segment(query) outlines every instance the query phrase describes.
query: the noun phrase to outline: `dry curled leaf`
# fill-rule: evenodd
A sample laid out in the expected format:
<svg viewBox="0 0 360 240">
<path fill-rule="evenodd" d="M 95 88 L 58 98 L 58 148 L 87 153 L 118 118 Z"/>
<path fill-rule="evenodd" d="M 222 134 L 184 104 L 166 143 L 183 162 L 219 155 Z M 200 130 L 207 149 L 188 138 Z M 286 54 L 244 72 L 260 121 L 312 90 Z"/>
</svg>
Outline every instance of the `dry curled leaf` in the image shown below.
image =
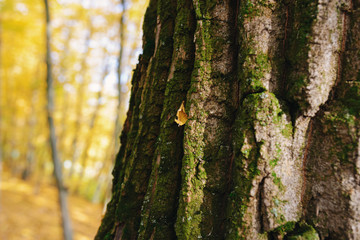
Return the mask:
<svg viewBox="0 0 360 240">
<path fill-rule="evenodd" d="M 179 125 L 177 126 L 181 126 L 185 124 L 188 119 L 188 116 L 185 111 L 184 105 L 184 101 L 183 101 L 179 109 L 178 110 L 176 115 L 177 119 L 175 119 L 175 122 Z"/>
</svg>

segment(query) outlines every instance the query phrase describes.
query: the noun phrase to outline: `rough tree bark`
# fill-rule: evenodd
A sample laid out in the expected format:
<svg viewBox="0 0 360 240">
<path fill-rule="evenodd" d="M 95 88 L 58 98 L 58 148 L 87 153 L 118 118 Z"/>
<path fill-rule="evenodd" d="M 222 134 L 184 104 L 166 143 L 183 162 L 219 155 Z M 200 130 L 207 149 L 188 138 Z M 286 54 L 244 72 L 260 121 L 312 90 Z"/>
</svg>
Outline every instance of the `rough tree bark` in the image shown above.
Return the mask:
<svg viewBox="0 0 360 240">
<path fill-rule="evenodd" d="M 95 239 L 333 239 L 360 239 L 360 124 L 360 0 L 286 0 L 282 1 L 264 0 L 230 0 L 220 1 L 179 0 L 175 1 L 151 0 L 145 16 L 144 26 L 143 51 L 133 77 L 130 105 L 121 138 L 121 146 L 113 172 L 113 196 Z M 178 107 L 184 100 L 189 119 L 183 127 L 178 127 L 174 121 Z"/>
</svg>

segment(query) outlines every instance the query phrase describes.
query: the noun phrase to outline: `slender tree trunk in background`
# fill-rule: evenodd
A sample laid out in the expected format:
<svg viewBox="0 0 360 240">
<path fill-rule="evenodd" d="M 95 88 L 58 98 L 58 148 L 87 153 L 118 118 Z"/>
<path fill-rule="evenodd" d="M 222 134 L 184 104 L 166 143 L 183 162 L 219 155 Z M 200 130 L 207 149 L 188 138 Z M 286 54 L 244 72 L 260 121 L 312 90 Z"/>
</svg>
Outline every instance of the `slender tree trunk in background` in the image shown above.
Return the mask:
<svg viewBox="0 0 360 240">
<path fill-rule="evenodd" d="M 48 1 L 44 0 L 45 5 L 46 19 L 46 56 L 47 74 L 46 78 L 47 82 L 47 110 L 49 129 L 49 139 L 51 147 L 51 154 L 53 162 L 54 168 L 54 174 L 58 190 L 59 198 L 59 203 L 61 211 L 63 234 L 65 240 L 72 240 L 72 233 L 70 217 L 68 208 L 67 197 L 67 191 L 63 183 L 62 174 L 62 166 L 57 149 L 56 144 L 56 138 L 54 122 L 53 116 L 54 106 L 54 95 L 53 86 L 51 57 L 50 55 L 51 51 L 50 44 L 50 17 Z"/>
<path fill-rule="evenodd" d="M 114 134 L 116 140 L 119 136 L 122 128 L 120 121 L 121 109 L 123 102 L 122 86 L 121 81 L 123 56 L 124 52 L 125 40 L 125 33 L 124 28 L 125 26 L 124 21 L 126 10 L 125 5 L 125 1 L 121 0 L 123 11 L 120 17 L 119 27 L 120 43 L 120 47 L 118 59 L 117 78 L 118 99 L 117 106 L 117 112 L 115 124 L 115 129 Z M 115 150 L 116 152 L 120 145 L 120 141 L 115 141 Z"/>
<path fill-rule="evenodd" d="M 143 52 L 133 76 L 129 109 L 121 138 L 121 146 L 113 171 L 113 195 L 95 239 L 306 239 L 360 239 L 360 59 L 360 2 L 356 0 L 247 1 L 227 0 L 220 3 L 213 0 L 181 0 L 175 1 L 151 0 L 145 16 L 144 25 Z M 184 100 L 189 119 L 184 126 L 178 127 L 174 121 L 178 108 Z"/>
</svg>

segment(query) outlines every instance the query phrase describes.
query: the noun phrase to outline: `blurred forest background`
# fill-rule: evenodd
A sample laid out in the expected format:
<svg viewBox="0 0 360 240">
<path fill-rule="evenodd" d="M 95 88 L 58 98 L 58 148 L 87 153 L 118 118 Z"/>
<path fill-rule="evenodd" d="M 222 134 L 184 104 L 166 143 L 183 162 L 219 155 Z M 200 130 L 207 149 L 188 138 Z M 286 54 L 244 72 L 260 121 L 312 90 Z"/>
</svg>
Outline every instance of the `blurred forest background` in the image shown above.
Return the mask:
<svg viewBox="0 0 360 240">
<path fill-rule="evenodd" d="M 126 113 L 128 102 L 131 75 L 141 49 L 141 24 L 147 5 L 147 0 L 49 0 L 49 8 L 51 19 L 49 26 L 54 96 L 54 119 L 59 157 L 62 167 L 62 176 L 64 184 L 70 194 L 69 204 L 75 239 L 93 239 L 99 225 L 104 205 L 109 198 L 112 178 L 111 173 L 115 156 L 119 148 L 119 136 Z M 54 170 L 49 139 L 49 129 L 46 109 L 47 101 L 46 86 L 46 34 L 45 5 L 43 0 L 0 0 L 0 239 L 62 239 L 60 211 L 54 177 Z"/>
</svg>

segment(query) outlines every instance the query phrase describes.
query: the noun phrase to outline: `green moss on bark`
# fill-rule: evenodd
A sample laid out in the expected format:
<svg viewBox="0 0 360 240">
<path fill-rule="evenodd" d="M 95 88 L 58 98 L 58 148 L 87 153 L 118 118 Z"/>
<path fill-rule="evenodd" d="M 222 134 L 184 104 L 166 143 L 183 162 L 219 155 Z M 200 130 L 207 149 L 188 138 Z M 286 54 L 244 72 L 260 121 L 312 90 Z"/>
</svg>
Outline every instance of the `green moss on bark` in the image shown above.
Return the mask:
<svg viewBox="0 0 360 240">
<path fill-rule="evenodd" d="M 352 108 L 348 108 L 341 104 L 335 104 L 332 108 L 332 112 L 325 112 L 323 121 L 324 127 L 326 134 L 330 135 L 335 145 L 342 147 L 340 148 L 335 148 L 331 149 L 330 154 L 337 157 L 340 162 L 344 164 L 354 164 L 352 158 L 352 154 L 357 150 L 358 144 L 355 130 L 358 123 L 356 116 L 352 114 L 353 110 Z M 341 135 L 339 132 L 344 130 L 342 129 L 346 129 L 346 134 L 349 135 L 345 137 L 343 131 Z"/>
<path fill-rule="evenodd" d="M 223 237 L 224 225 L 222 219 L 224 219 L 224 202 L 222 193 L 226 191 L 226 177 L 224 173 L 228 168 L 228 161 L 231 151 L 229 146 L 230 142 L 226 137 L 230 129 L 230 122 L 229 110 L 231 105 L 230 90 L 230 74 L 233 73 L 219 64 L 232 69 L 231 61 L 233 53 L 225 51 L 234 40 L 229 27 L 231 20 L 227 21 L 218 19 L 219 9 L 223 9 L 223 5 L 212 1 L 194 1 L 194 5 L 197 23 L 197 28 L 195 34 L 195 42 L 196 50 L 193 74 L 191 80 L 191 86 L 188 92 L 188 100 L 186 104 L 186 109 L 190 117 L 185 127 L 184 148 L 184 156 L 182 164 L 182 187 L 180 195 L 180 202 L 177 215 L 176 230 L 178 239 L 217 239 Z"/>
<path fill-rule="evenodd" d="M 286 132 L 288 127 L 292 133 L 291 123 L 285 124 L 282 107 L 274 94 L 267 92 L 249 94 L 244 100 L 240 112 L 235 121 L 234 151 L 235 155 L 234 159 L 233 182 L 234 188 L 230 195 L 230 204 L 229 208 L 230 224 L 227 239 L 247 239 L 249 236 L 254 237 L 260 237 L 260 233 L 254 225 L 270 224 L 266 222 L 272 222 L 268 227 L 282 225 L 287 222 L 289 217 L 285 211 L 285 207 L 291 199 L 287 199 L 283 194 L 287 189 L 282 180 L 278 164 L 285 161 L 282 150 L 283 149 L 287 151 L 285 141 L 292 141 L 292 136 Z M 275 133 L 279 133 L 284 135 L 273 139 L 268 139 L 267 136 Z M 259 217 L 251 214 L 262 214 L 257 224 L 253 221 Z M 264 208 L 263 201 L 271 201 Z M 255 198 L 259 206 L 255 208 L 254 204 Z M 257 189 L 258 194 L 255 194 L 253 189 Z M 267 200 L 262 199 L 265 195 Z M 265 180 L 266 190 L 264 187 Z M 251 207 L 250 211 L 247 207 Z"/>
<path fill-rule="evenodd" d="M 138 228 L 140 221 L 140 211 L 151 171 L 151 162 L 154 152 L 154 145 L 159 132 L 159 124 L 162 108 L 166 83 L 166 79 L 170 65 L 172 46 L 173 27 L 174 19 L 168 17 L 162 18 L 157 22 L 157 26 L 151 25 L 155 23 L 156 16 L 166 11 L 168 15 L 169 8 L 173 3 L 158 1 L 151 1 L 146 17 L 151 18 L 150 21 L 144 24 L 144 32 L 145 36 L 144 45 L 144 54 L 143 58 L 148 64 L 141 66 L 137 73 L 141 72 L 141 80 L 138 84 L 138 88 L 132 97 L 134 106 L 129 110 L 133 113 L 129 122 L 130 128 L 128 131 L 126 144 L 122 145 L 122 149 L 117 157 L 113 175 L 114 175 L 113 197 L 111 211 L 108 211 L 104 219 L 111 219 L 112 223 L 107 226 L 113 228 L 110 234 L 122 233 L 122 239 L 133 239 L 137 234 Z M 173 17 L 176 9 L 172 9 Z M 157 51 L 151 54 L 153 48 Z M 156 35 L 153 33 L 156 27 Z M 152 108 L 147 107 L 148 103 Z M 100 240 L 102 236 L 98 234 Z M 111 231 L 107 230 L 107 234 Z"/>
<path fill-rule="evenodd" d="M 286 93 L 287 98 L 298 103 L 302 109 L 306 109 L 308 105 L 304 98 L 304 89 L 308 82 L 308 63 L 307 61 L 310 48 L 309 44 L 311 41 L 311 30 L 317 16 L 317 11 L 318 1 L 308 0 L 298 0 L 290 5 L 290 19 L 291 31 L 287 40 L 288 49 L 286 52 L 286 57 L 289 68 L 287 71 L 289 74 Z"/>
<path fill-rule="evenodd" d="M 352 86 L 346 90 L 344 97 L 341 100 L 345 106 L 347 106 L 349 113 L 355 116 L 360 117 L 360 84 Z M 360 77 L 359 78 L 359 84 L 360 82 Z M 360 71 L 359 70 L 359 74 L 360 76 Z"/>
<path fill-rule="evenodd" d="M 242 67 L 244 69 L 239 77 L 242 79 L 241 84 L 241 88 L 245 95 L 246 94 L 257 92 L 265 91 L 266 89 L 262 81 L 266 72 L 267 74 L 271 69 L 269 60 L 267 55 L 263 53 L 258 54 L 252 53 L 253 49 L 247 49 L 247 53 L 245 53 L 246 49 L 244 49 L 245 58 Z M 251 45 L 251 41 L 247 43 L 247 44 Z"/>
<path fill-rule="evenodd" d="M 190 76 L 193 68 L 194 46 L 193 42 L 194 24 L 194 19 L 191 1 L 187 0 L 177 2 L 177 13 L 174 35 L 174 51 L 169 75 L 166 86 L 164 105 L 161 117 L 161 128 L 158 140 L 157 149 L 153 159 L 152 171 L 147 191 L 142 208 L 141 220 L 138 239 L 176 239 L 174 225 L 176 217 L 176 209 L 179 191 L 181 162 L 183 155 L 182 149 L 183 135 L 183 127 L 178 127 L 174 120 L 176 112 L 182 101 L 186 99 L 186 93 L 190 83 Z"/>
<path fill-rule="evenodd" d="M 319 236 L 315 229 L 311 226 L 306 224 L 306 223 L 301 222 L 296 225 L 295 229 L 291 231 L 286 231 L 289 232 L 285 237 L 285 240 L 320 240 Z"/>
</svg>

